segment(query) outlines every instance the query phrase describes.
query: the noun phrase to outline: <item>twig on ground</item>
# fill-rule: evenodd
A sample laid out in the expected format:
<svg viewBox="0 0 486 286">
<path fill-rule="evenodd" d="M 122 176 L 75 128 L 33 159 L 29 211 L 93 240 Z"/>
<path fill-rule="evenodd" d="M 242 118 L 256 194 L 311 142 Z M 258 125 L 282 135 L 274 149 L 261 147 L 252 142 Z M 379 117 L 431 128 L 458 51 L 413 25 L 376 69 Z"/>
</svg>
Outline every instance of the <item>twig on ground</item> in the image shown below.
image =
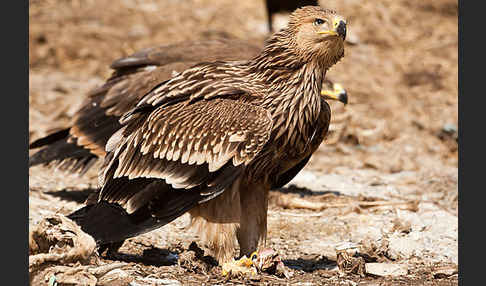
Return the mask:
<svg viewBox="0 0 486 286">
<path fill-rule="evenodd" d="M 315 202 L 300 198 L 291 196 L 287 196 L 281 195 L 276 200 L 276 205 L 280 206 L 284 208 L 293 208 L 315 210 L 322 210 L 330 208 L 341 208 L 352 207 L 369 208 L 387 206 L 405 206 L 414 209 L 414 207 L 419 201 L 366 201 L 339 203 L 335 203 Z M 309 216 L 306 213 L 305 216 Z"/>
</svg>

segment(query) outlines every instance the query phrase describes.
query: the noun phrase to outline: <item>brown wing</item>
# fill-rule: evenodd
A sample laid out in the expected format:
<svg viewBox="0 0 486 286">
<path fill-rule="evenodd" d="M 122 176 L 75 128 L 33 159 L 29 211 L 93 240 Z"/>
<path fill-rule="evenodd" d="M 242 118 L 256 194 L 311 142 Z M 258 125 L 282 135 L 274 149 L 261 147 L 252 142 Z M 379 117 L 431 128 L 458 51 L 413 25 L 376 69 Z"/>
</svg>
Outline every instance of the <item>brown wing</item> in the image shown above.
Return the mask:
<svg viewBox="0 0 486 286">
<path fill-rule="evenodd" d="M 177 62 L 199 62 L 206 61 L 208 62 L 222 60 L 235 60 L 248 59 L 256 55 L 260 52 L 261 48 L 241 40 L 233 38 L 228 39 L 223 38 L 219 39 L 194 41 L 187 41 L 145 49 L 133 54 L 133 55 L 117 60 L 112 63 L 111 68 L 115 69 L 112 78 L 132 72 L 137 68 L 149 66 L 161 66 Z"/>
<path fill-rule="evenodd" d="M 101 181 L 103 185 L 96 203 L 87 206 L 70 215 L 86 232 L 93 236 L 100 245 L 119 241 L 151 230 L 168 223 L 198 204 L 211 199 L 225 190 L 242 172 L 247 164 L 257 156 L 269 138 L 272 126 L 272 120 L 269 112 L 262 108 L 227 98 L 213 98 L 192 103 L 178 102 L 164 108 L 155 106 L 139 112 L 138 117 L 132 117 L 120 131 L 114 134 L 107 146 L 111 151 L 106 156 Z"/>
<path fill-rule="evenodd" d="M 231 99 L 217 98 L 210 100 L 201 100 L 191 104 L 180 102 L 163 108 L 158 107 L 130 120 L 125 127 L 112 137 L 108 145 L 115 146 L 113 156 L 105 169 L 103 181 L 104 185 L 99 199 L 129 207 L 130 200 L 138 191 L 121 194 L 118 188 L 110 188 L 111 181 L 125 177 L 130 179 L 141 178 L 154 178 L 161 179 L 176 189 L 195 189 L 206 198 L 211 197 L 216 194 L 229 184 L 225 177 L 229 178 L 254 159 L 266 143 L 270 135 L 272 122 L 269 112 L 263 108 Z"/>
<path fill-rule="evenodd" d="M 185 42 L 157 47 L 143 50 L 132 55 L 113 62 L 112 66 L 115 70 L 111 76 L 104 85 L 91 91 L 81 109 L 75 114 L 71 126 L 61 132 L 47 136 L 33 142 L 28 148 L 42 148 L 29 158 L 29 166 L 54 162 L 65 169 L 82 173 L 86 172 L 99 156 L 104 158 L 105 152 L 104 147 L 109 137 L 121 127 L 118 121 L 120 116 L 135 106 L 139 99 L 156 86 L 172 77 L 174 72 L 180 72 L 201 61 L 224 60 L 235 60 L 249 58 L 257 54 L 261 49 L 246 42 L 235 39 L 216 39 L 216 40 Z"/>
<path fill-rule="evenodd" d="M 238 39 L 217 39 L 204 41 L 189 41 L 146 49 L 125 58 L 114 61 L 111 67 L 115 69 L 114 73 L 105 85 L 92 91 L 83 108 L 75 116 L 73 125 L 70 134 L 77 139 L 77 144 L 89 149 L 99 157 L 105 154 L 104 147 L 109 137 L 122 126 L 115 123 L 121 115 L 127 112 L 135 106 L 143 96 L 162 83 L 170 79 L 176 73 L 181 72 L 202 61 L 227 60 L 233 60 L 249 58 L 254 56 L 259 52 L 260 48 Z"/>
<path fill-rule="evenodd" d="M 77 138 L 77 144 L 92 151 L 92 153 L 102 157 L 105 155 L 105 145 L 111 135 L 117 130 L 121 128 L 119 121 L 120 116 L 133 108 L 138 101 L 153 88 L 161 82 L 168 80 L 172 75 L 174 71 L 180 71 L 194 64 L 188 62 L 186 63 L 176 63 L 170 64 L 147 71 L 142 71 L 125 77 L 125 79 L 116 83 L 112 86 L 106 87 L 106 90 L 100 90 L 93 94 L 88 98 L 83 106 L 75 115 L 70 132 L 71 137 Z"/>
<path fill-rule="evenodd" d="M 90 94 L 95 95 L 101 92 L 105 94 L 100 107 L 107 109 L 107 114 L 120 116 L 135 106 L 143 95 L 147 93 L 157 85 L 171 78 L 175 73 L 179 73 L 200 62 L 210 62 L 224 60 L 226 61 L 248 59 L 255 56 L 259 53 L 260 48 L 247 42 L 236 39 L 213 39 L 215 40 L 188 41 L 146 49 L 124 58 L 114 61 L 111 66 L 115 70 L 110 78 L 105 85 Z M 123 80 L 123 84 L 114 84 Z M 127 76 L 136 73 L 135 77 Z"/>
</svg>

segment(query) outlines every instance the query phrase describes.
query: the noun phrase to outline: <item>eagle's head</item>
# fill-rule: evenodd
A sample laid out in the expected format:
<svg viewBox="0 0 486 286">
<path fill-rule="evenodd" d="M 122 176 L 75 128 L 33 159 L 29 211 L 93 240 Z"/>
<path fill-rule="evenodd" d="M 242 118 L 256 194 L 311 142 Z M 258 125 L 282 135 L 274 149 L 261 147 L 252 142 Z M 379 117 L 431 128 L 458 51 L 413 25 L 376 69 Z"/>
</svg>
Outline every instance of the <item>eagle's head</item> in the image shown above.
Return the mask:
<svg viewBox="0 0 486 286">
<path fill-rule="evenodd" d="M 338 62 L 344 55 L 344 42 L 346 35 L 346 20 L 334 11 L 317 6 L 306 6 L 296 10 L 290 15 L 290 19 L 287 27 L 280 32 L 288 42 L 288 46 L 294 50 L 294 53 L 301 57 L 303 61 L 315 60 L 328 68 Z"/>
</svg>

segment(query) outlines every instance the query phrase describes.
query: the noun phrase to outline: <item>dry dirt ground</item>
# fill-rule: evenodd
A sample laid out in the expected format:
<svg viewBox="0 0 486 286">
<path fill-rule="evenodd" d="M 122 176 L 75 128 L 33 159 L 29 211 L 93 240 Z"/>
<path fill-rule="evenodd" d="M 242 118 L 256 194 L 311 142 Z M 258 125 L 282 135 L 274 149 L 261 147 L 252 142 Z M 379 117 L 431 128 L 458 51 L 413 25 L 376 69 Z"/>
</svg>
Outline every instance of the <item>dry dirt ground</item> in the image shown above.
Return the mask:
<svg viewBox="0 0 486 286">
<path fill-rule="evenodd" d="M 161 229 L 128 240 L 121 249 L 124 255 L 115 259 L 100 258 L 97 263 L 118 263 L 116 269 L 97 279 L 99 285 L 222 285 L 256 284 L 275 285 L 458 285 L 458 170 L 457 133 L 458 109 L 458 2 L 453 0 L 422 1 L 412 0 L 330 0 L 320 2 L 324 6 L 334 8 L 347 17 L 349 34 L 353 42 L 347 44 L 345 58 L 329 71 L 328 76 L 345 86 L 349 95 L 349 105 L 332 104 L 333 118 L 330 135 L 304 170 L 285 189 L 272 191 L 269 209 L 269 225 L 267 245 L 277 250 L 284 262 L 295 274 L 290 280 L 266 274 L 254 279 L 236 278 L 226 280 L 219 275 L 220 267 L 203 270 L 193 270 L 177 265 L 177 257 L 188 249 L 190 243 L 197 240 L 197 235 L 186 229 L 187 217 L 182 217 Z M 107 78 L 111 61 L 145 47 L 192 39 L 213 37 L 226 33 L 261 45 L 267 35 L 264 1 L 196 0 L 123 0 L 119 1 L 97 0 L 29 0 L 29 64 L 30 70 L 29 123 L 30 141 L 45 135 L 51 130 L 65 126 L 83 100 L 86 93 Z M 29 228 L 34 227 L 43 217 L 56 213 L 67 214 L 81 206 L 88 193 L 97 187 L 96 167 L 82 178 L 44 167 L 34 167 L 29 170 Z M 338 271 L 335 246 L 343 242 L 354 242 L 367 262 L 380 262 L 401 266 L 407 274 L 396 276 L 342 274 Z M 46 283 L 51 277 L 31 276 L 33 284 Z"/>
</svg>

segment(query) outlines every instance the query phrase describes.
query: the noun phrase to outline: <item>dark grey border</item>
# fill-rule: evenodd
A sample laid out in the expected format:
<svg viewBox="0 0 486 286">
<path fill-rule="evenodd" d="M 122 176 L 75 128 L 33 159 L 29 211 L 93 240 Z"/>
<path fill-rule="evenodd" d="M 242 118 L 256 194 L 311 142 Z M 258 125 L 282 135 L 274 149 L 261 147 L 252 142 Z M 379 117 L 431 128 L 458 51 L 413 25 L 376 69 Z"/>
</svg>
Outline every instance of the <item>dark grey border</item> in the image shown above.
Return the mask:
<svg viewBox="0 0 486 286">
<path fill-rule="evenodd" d="M 485 25 L 481 22 L 485 20 L 484 10 L 480 1 L 474 1 L 460 0 L 459 5 L 459 25 L 458 29 L 459 35 L 458 53 L 459 57 L 458 68 L 459 74 L 458 89 L 459 127 L 458 131 L 459 157 L 459 181 L 458 185 L 459 191 L 459 232 L 458 236 L 459 242 L 459 285 L 480 285 L 484 279 L 483 275 L 485 271 L 481 261 L 484 256 L 483 251 L 479 251 L 485 239 L 482 233 L 485 216 L 483 211 L 486 207 L 483 197 L 486 192 L 484 182 L 486 168 L 484 162 L 486 158 L 483 135 L 485 131 L 485 122 L 484 117 L 486 113 L 483 102 L 486 95 L 484 88 L 486 80 L 486 73 L 484 69 L 484 53 L 486 49 L 483 38 Z"/>
<path fill-rule="evenodd" d="M 0 201 L 2 205 L 0 213 L 2 245 L 2 255 L 4 263 L 3 271 L 4 284 L 17 285 L 28 285 L 28 136 L 28 98 L 29 94 L 28 67 L 29 60 L 28 49 L 28 1 L 2 1 L 0 8 L 2 12 L 0 19 L 1 38 L 0 45 L 2 49 L 1 54 L 1 112 L 0 118 L 1 130 L 0 138 L 2 154 L 1 191 L 2 197 Z"/>
</svg>

